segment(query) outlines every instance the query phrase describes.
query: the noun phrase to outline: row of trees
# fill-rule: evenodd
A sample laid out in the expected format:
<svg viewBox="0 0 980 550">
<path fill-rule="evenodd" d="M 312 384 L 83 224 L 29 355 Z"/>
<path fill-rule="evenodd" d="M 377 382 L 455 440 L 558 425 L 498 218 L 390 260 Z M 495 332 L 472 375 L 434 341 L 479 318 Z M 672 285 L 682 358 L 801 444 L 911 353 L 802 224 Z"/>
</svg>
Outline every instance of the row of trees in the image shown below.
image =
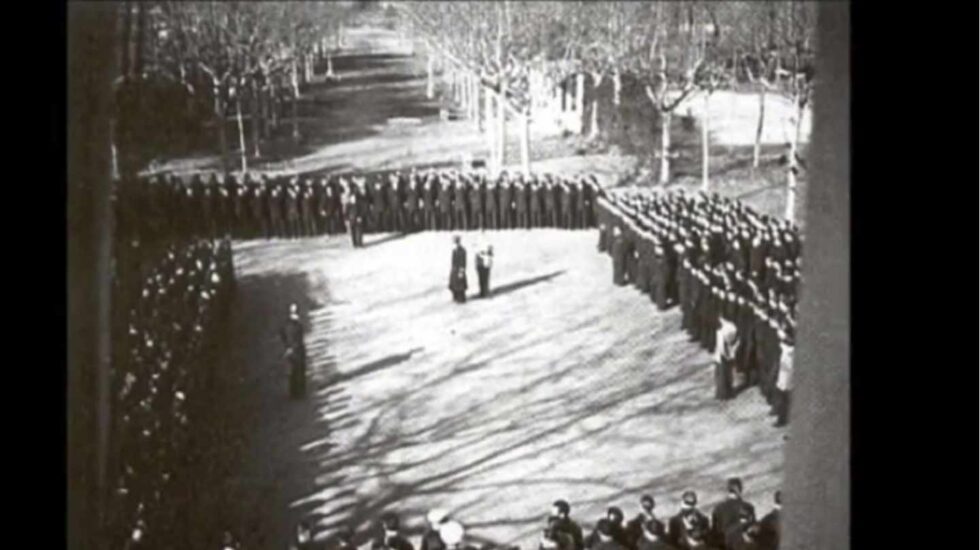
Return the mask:
<svg viewBox="0 0 980 550">
<path fill-rule="evenodd" d="M 718 2 L 700 1 L 678 2 L 549 2 L 506 0 L 502 2 L 406 2 L 397 6 L 408 15 L 412 31 L 422 36 L 433 52 L 481 84 L 489 99 L 498 99 L 496 124 L 491 124 L 492 151 L 502 151 L 502 126 L 506 108 L 527 122 L 538 91 L 532 82 L 543 77 L 551 82 L 579 81 L 579 91 L 586 76 L 593 88 L 590 120 L 582 124 L 582 131 L 594 136 L 598 135 L 598 88 L 609 81 L 613 88 L 613 106 L 619 106 L 624 79 L 628 79 L 644 93 L 656 115 L 660 130 L 658 156 L 660 183 L 669 181 L 671 156 L 671 121 L 680 105 L 699 92 L 707 106 L 713 92 L 722 89 L 753 89 L 760 97 L 760 110 L 752 166 L 759 167 L 766 95 L 784 95 L 796 105 L 795 129 L 788 145 L 787 181 L 791 199 L 786 211 L 792 212 L 796 181 L 800 127 L 813 85 L 814 36 L 816 7 L 814 2 Z M 705 188 L 709 179 L 709 120 L 705 116 L 702 126 L 702 177 Z"/>
<path fill-rule="evenodd" d="M 288 119 L 292 117 L 292 137 L 299 139 L 297 104 L 304 85 L 314 77 L 315 66 L 325 61 L 328 75 L 332 74 L 331 54 L 340 44 L 343 20 L 355 7 L 341 3 L 319 2 L 125 2 L 120 4 L 121 36 L 119 47 L 121 73 L 115 84 L 117 103 L 115 137 L 118 171 L 131 173 L 140 169 L 161 148 L 152 138 L 166 134 L 160 128 L 182 119 L 194 131 L 213 125 L 219 143 L 223 170 L 229 171 L 229 138 L 226 123 L 231 116 L 237 121 L 241 169 L 246 171 L 249 154 L 259 157 L 261 144 Z M 249 118 L 250 135 L 246 135 L 245 118 Z M 163 89 L 163 94 L 148 93 L 152 89 Z"/>
</svg>

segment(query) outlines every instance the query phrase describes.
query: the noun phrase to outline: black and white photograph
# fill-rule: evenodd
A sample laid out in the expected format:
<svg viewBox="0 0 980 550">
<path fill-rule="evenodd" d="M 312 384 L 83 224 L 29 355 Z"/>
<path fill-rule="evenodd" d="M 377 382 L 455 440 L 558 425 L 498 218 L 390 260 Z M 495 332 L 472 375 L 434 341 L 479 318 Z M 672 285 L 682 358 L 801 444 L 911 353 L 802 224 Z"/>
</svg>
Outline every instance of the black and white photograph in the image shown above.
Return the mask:
<svg viewBox="0 0 980 550">
<path fill-rule="evenodd" d="M 112 550 L 695 550 L 850 549 L 850 4 L 842 1 L 395 1 L 195 2 L 134 0 L 67 4 L 67 547 Z"/>
</svg>

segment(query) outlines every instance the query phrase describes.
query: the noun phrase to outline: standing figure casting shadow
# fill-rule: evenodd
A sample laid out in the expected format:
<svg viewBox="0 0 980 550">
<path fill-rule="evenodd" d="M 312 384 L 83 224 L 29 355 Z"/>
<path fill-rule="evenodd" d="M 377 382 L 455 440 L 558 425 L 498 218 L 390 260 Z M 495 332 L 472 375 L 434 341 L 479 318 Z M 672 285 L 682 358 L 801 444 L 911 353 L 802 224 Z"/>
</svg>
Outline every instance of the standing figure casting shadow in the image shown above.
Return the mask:
<svg viewBox="0 0 980 550">
<path fill-rule="evenodd" d="M 466 273 L 466 262 L 467 254 L 466 250 L 461 243 L 461 239 L 458 235 L 453 238 L 455 246 L 452 253 L 451 266 L 451 270 L 449 278 L 449 288 L 453 296 L 453 300 L 458 303 L 465 303 L 466 299 L 467 282 Z"/>
</svg>

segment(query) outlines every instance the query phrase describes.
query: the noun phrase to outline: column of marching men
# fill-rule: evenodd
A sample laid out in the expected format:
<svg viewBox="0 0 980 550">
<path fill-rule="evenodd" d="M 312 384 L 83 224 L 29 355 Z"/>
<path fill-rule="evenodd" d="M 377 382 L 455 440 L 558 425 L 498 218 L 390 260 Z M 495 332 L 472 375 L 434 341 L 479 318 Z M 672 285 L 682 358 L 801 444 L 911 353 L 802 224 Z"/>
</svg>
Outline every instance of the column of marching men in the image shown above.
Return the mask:
<svg viewBox="0 0 980 550">
<path fill-rule="evenodd" d="M 215 386 L 216 369 L 235 280 L 230 240 L 201 239 L 176 242 L 151 250 L 146 242 L 138 243 L 146 255 L 126 270 L 118 270 L 114 279 L 114 303 L 117 329 L 114 335 L 111 386 L 112 396 L 114 465 L 109 507 L 113 514 L 109 523 L 120 547 L 175 547 L 181 544 L 171 538 L 184 530 L 174 529 L 194 498 L 189 494 L 196 481 L 187 467 L 211 460 L 202 441 L 210 439 L 209 430 L 217 424 L 209 414 L 208 403 Z M 125 253 L 134 254 L 132 247 Z"/>
<path fill-rule="evenodd" d="M 501 174 L 493 178 L 484 173 L 440 170 L 414 171 L 374 175 L 290 176 L 251 175 L 226 177 L 193 175 L 185 178 L 171 175 L 155 176 L 126 187 L 122 200 L 140 213 L 138 232 L 151 238 L 176 231 L 179 237 L 228 235 L 234 238 L 295 238 L 349 232 L 355 246 L 362 246 L 364 233 L 434 230 L 523 229 L 550 227 L 568 229 L 594 228 L 595 199 L 602 193 L 594 178 L 562 178 L 550 175 Z"/>
<path fill-rule="evenodd" d="M 600 232 L 599 249 L 612 255 L 614 284 L 632 284 L 647 294 L 661 311 L 677 303 L 682 313 L 682 326 L 694 339 L 716 354 L 716 397 L 729 400 L 740 389 L 756 383 L 776 414 L 778 426 L 787 422 L 798 287 L 800 278 L 800 237 L 798 229 L 788 222 L 757 213 L 740 202 L 713 195 L 651 192 L 636 190 L 616 190 L 597 202 L 597 216 Z"/>
</svg>

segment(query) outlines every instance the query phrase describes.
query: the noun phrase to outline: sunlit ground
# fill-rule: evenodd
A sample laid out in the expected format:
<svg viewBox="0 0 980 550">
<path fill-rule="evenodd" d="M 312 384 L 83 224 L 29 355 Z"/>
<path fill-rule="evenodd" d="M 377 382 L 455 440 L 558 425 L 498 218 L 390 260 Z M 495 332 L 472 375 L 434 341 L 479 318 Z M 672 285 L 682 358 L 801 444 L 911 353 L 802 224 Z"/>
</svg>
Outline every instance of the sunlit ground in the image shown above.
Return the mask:
<svg viewBox="0 0 980 550">
<path fill-rule="evenodd" d="M 233 325 L 238 340 L 234 359 L 246 375 L 241 398 L 250 416 L 244 467 L 227 489 L 240 500 L 252 539 L 269 546 L 282 543 L 301 517 L 314 518 L 324 538 L 340 524 L 358 529 L 360 542 L 383 510 L 400 511 L 416 545 L 426 510 L 436 506 L 448 509 L 466 526 L 470 540 L 533 547 L 551 502 L 560 497 L 572 502 L 572 516 L 590 527 L 609 505 L 618 505 L 633 516 L 641 492 L 654 494 L 662 517 L 676 512 L 683 489 L 698 490 L 704 510 L 723 497 L 725 478 L 740 475 L 760 515 L 771 509 L 771 493 L 781 482 L 783 431 L 772 427 L 764 402 L 754 388 L 728 403 L 714 401 L 710 357 L 681 332 L 679 311 L 657 312 L 649 298 L 631 287 L 612 286 L 610 258 L 597 252 L 595 231 L 536 230 L 462 233 L 470 254 L 470 295 L 478 289 L 472 254 L 477 243 L 494 245 L 493 297 L 456 305 L 447 290 L 451 242 L 448 232 L 366 237 L 367 248 L 352 250 L 346 237 L 236 244 L 239 290 Z M 276 332 L 290 301 L 298 301 L 308 322 L 307 344 L 311 362 L 310 396 L 304 402 L 290 402 L 286 396 L 286 376 Z"/>
</svg>

